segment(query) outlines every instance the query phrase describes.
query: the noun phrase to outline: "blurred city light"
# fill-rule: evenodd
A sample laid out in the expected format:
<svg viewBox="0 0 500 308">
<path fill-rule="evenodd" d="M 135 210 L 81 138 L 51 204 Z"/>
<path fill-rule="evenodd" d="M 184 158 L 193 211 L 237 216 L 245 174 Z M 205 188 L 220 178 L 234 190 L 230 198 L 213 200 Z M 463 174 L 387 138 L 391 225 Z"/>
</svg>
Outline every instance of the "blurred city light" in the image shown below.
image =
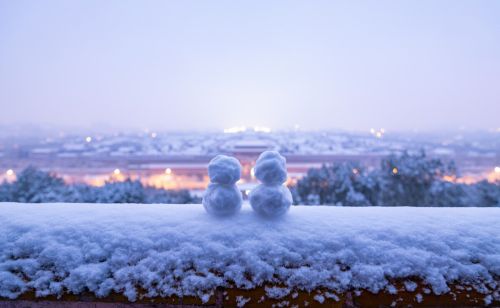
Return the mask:
<svg viewBox="0 0 500 308">
<path fill-rule="evenodd" d="M 270 133 L 271 131 L 272 130 L 268 127 L 262 126 L 256 126 L 253 128 L 255 132 L 257 132 Z"/>
<path fill-rule="evenodd" d="M 152 132 L 151 135 L 152 138 L 156 138 L 157 137 L 157 133 L 156 132 Z"/>
<path fill-rule="evenodd" d="M 6 175 L 9 176 L 13 176 L 14 175 L 14 171 L 11 169 L 10 169 L 6 171 Z"/>
<path fill-rule="evenodd" d="M 244 126 L 234 126 L 236 127 L 232 127 L 224 129 L 224 133 L 237 133 L 244 132 L 248 129 Z"/>
<path fill-rule="evenodd" d="M 89 136 L 85 138 L 85 140 L 88 144 L 89 143 L 92 141 L 92 137 Z"/>
<path fill-rule="evenodd" d="M 375 128 L 371 128 L 369 132 L 377 138 L 382 138 L 385 133 L 385 129 L 383 128 L 378 129 L 380 130 L 373 129 Z"/>
<path fill-rule="evenodd" d="M 397 174 L 398 172 L 398 170 L 395 166 L 392 170 L 393 175 L 394 174 Z"/>
<path fill-rule="evenodd" d="M 247 127 L 245 126 L 233 126 L 235 127 L 226 128 L 224 129 L 224 133 L 239 133 L 247 131 Z M 252 128 L 254 132 L 270 133 L 272 129 L 266 126 L 255 126 Z"/>
<path fill-rule="evenodd" d="M 169 175 L 173 172 L 172 171 L 171 168 L 166 168 L 165 171 L 166 174 Z"/>
<path fill-rule="evenodd" d="M 115 175 L 119 175 L 121 173 L 120 168 L 119 170 L 118 168 L 113 171 L 113 172 Z"/>
<path fill-rule="evenodd" d="M 494 169 L 495 173 L 500 173 L 500 166 L 496 166 Z"/>
</svg>

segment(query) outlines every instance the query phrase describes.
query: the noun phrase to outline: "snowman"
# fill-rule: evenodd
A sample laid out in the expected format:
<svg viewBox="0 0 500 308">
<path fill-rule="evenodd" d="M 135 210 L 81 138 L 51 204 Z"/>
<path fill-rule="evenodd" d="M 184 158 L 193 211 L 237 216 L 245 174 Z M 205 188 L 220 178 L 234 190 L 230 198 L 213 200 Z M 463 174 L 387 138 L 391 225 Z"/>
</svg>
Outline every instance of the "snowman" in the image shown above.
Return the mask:
<svg viewBox="0 0 500 308">
<path fill-rule="evenodd" d="M 259 157 L 254 168 L 256 178 L 263 183 L 251 190 L 249 197 L 250 203 L 253 209 L 259 214 L 266 217 L 277 217 L 285 214 L 289 209 L 292 203 L 292 196 L 290 190 L 282 184 L 287 180 L 286 159 L 275 151 L 265 151 Z"/>
<path fill-rule="evenodd" d="M 235 184 L 240 178 L 241 174 L 241 165 L 236 158 L 223 155 L 218 155 L 209 162 L 208 169 L 209 178 L 211 182 L 204 194 L 202 202 L 204 207 L 208 213 L 217 216 L 227 216 L 235 214 L 241 209 L 242 201 L 242 196 L 240 191 Z"/>
</svg>

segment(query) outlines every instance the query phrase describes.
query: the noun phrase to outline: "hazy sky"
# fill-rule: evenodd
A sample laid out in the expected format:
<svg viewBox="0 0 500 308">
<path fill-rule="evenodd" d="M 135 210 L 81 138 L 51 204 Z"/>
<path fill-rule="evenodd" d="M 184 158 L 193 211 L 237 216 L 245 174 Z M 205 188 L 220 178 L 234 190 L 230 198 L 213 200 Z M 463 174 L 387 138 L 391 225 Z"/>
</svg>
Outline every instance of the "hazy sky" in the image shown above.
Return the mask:
<svg viewBox="0 0 500 308">
<path fill-rule="evenodd" d="M 0 124 L 19 123 L 37 123 L 85 126 L 111 125 L 125 128 L 186 129 L 222 128 L 235 125 L 266 125 L 277 129 L 298 124 L 307 129 L 330 128 L 361 130 L 378 127 L 395 130 L 419 129 L 424 130 L 453 129 L 463 126 L 476 129 L 500 128 L 500 1 L 417 0 L 411 1 L 132 1 L 23 1 L 0 0 Z"/>
</svg>

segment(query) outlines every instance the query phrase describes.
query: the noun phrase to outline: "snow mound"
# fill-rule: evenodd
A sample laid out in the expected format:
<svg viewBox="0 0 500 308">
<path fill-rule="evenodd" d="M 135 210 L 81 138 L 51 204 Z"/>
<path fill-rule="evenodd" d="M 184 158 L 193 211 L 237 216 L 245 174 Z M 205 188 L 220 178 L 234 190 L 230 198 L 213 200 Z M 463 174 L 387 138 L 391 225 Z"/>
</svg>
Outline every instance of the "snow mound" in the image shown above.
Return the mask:
<svg viewBox="0 0 500 308">
<path fill-rule="evenodd" d="M 225 185 L 223 184 L 215 184 L 211 183 L 213 184 L 209 184 L 204 194 L 202 202 L 204 207 L 208 213 L 218 216 L 227 216 L 232 215 L 236 213 L 241 209 L 242 201 L 242 195 L 240 191 L 236 185 L 232 184 Z"/>
<path fill-rule="evenodd" d="M 278 286 L 291 290 L 327 290 L 337 294 L 349 289 L 377 292 L 390 288 L 392 281 L 421 281 L 425 288 L 437 294 L 450 292 L 449 285 L 471 287 L 493 300 L 500 296 L 500 208 L 404 208 L 292 207 L 286 216 L 272 222 L 261 218 L 245 204 L 238 215 L 225 220 L 207 215 L 201 205 L 45 204 L 24 204 L 2 203 L 0 207 L 0 297 L 16 298 L 24 292 L 33 291 L 39 296 L 87 292 L 103 297 L 115 292 L 124 294 L 131 302 L 142 296 L 197 296 L 207 301 L 217 286 L 249 289 L 258 286 Z M 424 299 L 427 293 L 420 293 Z"/>
<path fill-rule="evenodd" d="M 260 181 L 265 184 L 270 185 L 279 185 L 285 182 L 287 178 L 286 163 L 286 159 L 277 152 L 275 151 L 264 151 L 259 157 L 256 162 L 255 167 L 255 177 Z"/>
<path fill-rule="evenodd" d="M 240 179 L 241 175 L 241 164 L 236 158 L 223 155 L 218 155 L 209 162 L 208 169 L 209 178 L 212 183 L 225 184 L 234 184 Z"/>
<path fill-rule="evenodd" d="M 282 185 L 269 185 L 261 184 L 254 188 L 250 193 L 249 198 L 252 208 L 259 214 L 263 216 L 270 217 L 278 217 L 284 215 L 289 209 L 293 201 L 292 196 L 290 190 L 286 187 Z"/>
</svg>

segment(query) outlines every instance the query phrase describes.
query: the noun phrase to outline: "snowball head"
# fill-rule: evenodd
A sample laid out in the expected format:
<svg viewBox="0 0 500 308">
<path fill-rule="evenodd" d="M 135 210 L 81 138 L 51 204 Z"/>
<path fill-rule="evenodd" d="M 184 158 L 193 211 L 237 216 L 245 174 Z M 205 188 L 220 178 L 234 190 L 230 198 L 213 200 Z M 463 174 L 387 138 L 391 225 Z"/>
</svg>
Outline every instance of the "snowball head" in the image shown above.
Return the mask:
<svg viewBox="0 0 500 308">
<path fill-rule="evenodd" d="M 280 185 L 266 185 L 263 184 L 259 185 L 251 191 L 249 197 L 250 203 L 253 209 L 259 214 L 266 217 L 278 217 L 284 215 L 289 209 L 293 201 L 292 196 L 290 190 L 286 186 Z"/>
<path fill-rule="evenodd" d="M 285 182 L 287 178 L 286 159 L 277 152 L 275 151 L 266 151 L 261 154 L 256 162 L 255 169 L 255 175 L 258 180 L 265 184 L 270 185 L 279 185 Z"/>
<path fill-rule="evenodd" d="M 240 179 L 241 175 L 241 164 L 236 158 L 223 155 L 218 155 L 211 160 L 208 166 L 208 172 L 210 179 L 211 183 L 226 184 L 234 184 Z"/>
<path fill-rule="evenodd" d="M 242 201 L 242 195 L 240 191 L 236 185 L 232 184 L 228 185 L 222 184 L 215 184 L 211 183 L 208 187 L 204 194 L 202 202 L 204 207 L 208 213 L 217 216 L 227 216 L 232 215 L 236 213 L 241 209 Z"/>
</svg>

